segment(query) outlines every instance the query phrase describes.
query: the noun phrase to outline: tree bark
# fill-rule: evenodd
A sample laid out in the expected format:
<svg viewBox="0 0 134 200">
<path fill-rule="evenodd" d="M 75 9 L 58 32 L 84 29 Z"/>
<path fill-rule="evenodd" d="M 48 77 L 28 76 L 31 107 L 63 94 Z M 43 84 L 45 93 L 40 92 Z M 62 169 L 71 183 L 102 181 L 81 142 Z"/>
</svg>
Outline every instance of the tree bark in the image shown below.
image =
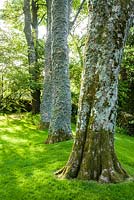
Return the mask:
<svg viewBox="0 0 134 200">
<path fill-rule="evenodd" d="M 37 56 L 38 48 L 38 28 L 37 15 L 37 11 L 38 9 L 34 0 L 32 0 L 32 14 L 31 13 L 30 4 L 30 0 L 24 0 L 24 8 L 25 24 L 24 31 L 28 47 L 28 54 L 29 68 L 29 72 L 31 75 L 31 87 L 32 105 L 32 113 L 35 114 L 40 112 L 40 89 L 38 85 L 38 81 L 40 72 L 39 73 L 38 58 L 38 54 Z M 32 34 L 32 28 L 33 26 L 33 30 L 34 34 Z M 32 15 L 32 17 L 30 16 Z M 33 36 L 34 35 L 36 36 Z"/>
<path fill-rule="evenodd" d="M 52 98 L 52 69 L 51 52 L 51 8 L 52 0 L 47 0 L 47 37 L 45 47 L 45 60 L 44 79 L 44 83 L 42 99 L 41 108 L 41 125 L 43 129 L 48 128 L 50 123 L 51 116 Z"/>
<path fill-rule="evenodd" d="M 116 117 L 116 110 L 118 83 L 118 77 L 122 56 L 124 44 L 127 37 L 129 20 L 132 13 L 133 1 L 126 1 L 118 0 L 110 1 L 98 0 L 93 3 L 91 7 L 89 4 L 89 29 L 88 40 L 86 46 L 85 64 L 82 77 L 82 83 L 79 102 L 79 111 L 77 124 L 76 137 L 72 152 L 68 161 L 65 167 L 56 173 L 59 177 L 74 178 L 90 180 L 95 180 L 104 183 L 114 182 L 115 183 L 123 180 L 128 177 L 128 175 L 121 165 L 116 156 L 114 148 L 114 137 Z"/>
<path fill-rule="evenodd" d="M 68 49 L 67 40 L 69 29 L 69 4 L 68 0 L 53 0 L 52 3 L 52 47 L 51 45 L 52 51 L 52 109 L 50 126 L 48 138 L 46 142 L 47 143 L 53 143 L 63 141 L 72 138 L 71 131 L 71 95 L 70 91 L 69 70 L 69 66 Z"/>
</svg>

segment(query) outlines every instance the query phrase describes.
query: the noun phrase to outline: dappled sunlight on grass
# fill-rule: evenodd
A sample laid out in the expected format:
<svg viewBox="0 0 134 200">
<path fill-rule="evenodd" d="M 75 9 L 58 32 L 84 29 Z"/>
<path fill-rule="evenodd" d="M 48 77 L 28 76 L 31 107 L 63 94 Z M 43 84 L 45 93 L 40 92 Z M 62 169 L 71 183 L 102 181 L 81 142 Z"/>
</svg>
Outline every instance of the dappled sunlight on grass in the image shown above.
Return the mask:
<svg viewBox="0 0 134 200">
<path fill-rule="evenodd" d="M 18 143 L 25 143 L 28 141 L 23 139 L 10 137 L 7 135 L 2 135 L 0 138 L 1 139 L 6 141 L 10 143 L 15 143 L 13 144 Z"/>
<path fill-rule="evenodd" d="M 134 200 L 134 183 L 132 182 L 116 184 L 102 185 L 92 181 L 64 180 L 60 180 L 55 177 L 54 172 L 64 166 L 69 156 L 70 152 L 72 148 L 73 140 L 49 145 L 43 143 L 47 137 L 47 131 L 38 130 L 39 117 L 32 117 L 27 114 L 25 115 L 21 115 L 1 116 L 0 127 L 0 136 L 1 140 L 0 149 L 0 181 L 1 179 L 0 188 L 0 200 L 77 200 L 122 200 Z M 118 134 L 115 139 L 116 145 L 116 150 L 119 158 L 123 165 L 130 174 L 134 176 L 134 138 L 124 135 Z M 73 131 L 75 131 L 75 125 L 73 125 Z"/>
</svg>

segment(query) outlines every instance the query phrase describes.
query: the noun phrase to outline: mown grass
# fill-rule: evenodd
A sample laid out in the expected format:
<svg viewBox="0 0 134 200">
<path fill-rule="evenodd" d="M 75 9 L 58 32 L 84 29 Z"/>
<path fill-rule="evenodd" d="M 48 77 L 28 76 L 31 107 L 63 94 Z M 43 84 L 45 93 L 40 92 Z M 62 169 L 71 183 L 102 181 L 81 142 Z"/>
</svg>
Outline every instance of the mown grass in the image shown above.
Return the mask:
<svg viewBox="0 0 134 200">
<path fill-rule="evenodd" d="M 29 114 L 25 115 L 20 115 L 0 116 L 0 188 L 0 200 L 134 200 L 134 182 L 132 181 L 116 184 L 99 184 L 95 182 L 91 181 L 65 180 L 59 180 L 54 176 L 54 172 L 58 169 L 65 165 L 72 147 L 73 141 L 69 141 L 55 144 L 51 145 L 45 145 L 44 142 L 47 136 L 47 132 L 43 131 L 37 129 L 38 117 L 31 118 Z M 115 138 L 116 146 L 116 150 L 119 158 L 122 164 L 132 177 L 134 174 L 134 138 L 121 134 L 117 134 Z"/>
</svg>

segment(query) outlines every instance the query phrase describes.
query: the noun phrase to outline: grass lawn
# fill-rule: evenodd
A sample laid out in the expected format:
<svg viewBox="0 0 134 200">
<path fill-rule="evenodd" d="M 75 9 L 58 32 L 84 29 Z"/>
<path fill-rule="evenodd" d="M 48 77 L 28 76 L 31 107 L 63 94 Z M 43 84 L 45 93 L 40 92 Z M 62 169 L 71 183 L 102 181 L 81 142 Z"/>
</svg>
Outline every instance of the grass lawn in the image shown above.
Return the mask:
<svg viewBox="0 0 134 200">
<path fill-rule="evenodd" d="M 47 132 L 41 131 L 37 129 L 38 119 L 36 116 L 33 120 L 29 114 L 21 115 L 0 116 L 0 200 L 134 200 L 134 181 L 115 184 L 99 184 L 95 182 L 91 181 L 65 180 L 59 180 L 54 176 L 54 172 L 58 169 L 65 165 L 69 155 L 72 147 L 73 141 L 69 141 L 50 145 L 45 145 L 43 142 L 47 136 Z M 128 172 L 132 176 L 134 176 L 134 138 L 123 134 L 118 134 L 115 136 L 116 150 L 119 159 L 124 167 Z"/>
</svg>

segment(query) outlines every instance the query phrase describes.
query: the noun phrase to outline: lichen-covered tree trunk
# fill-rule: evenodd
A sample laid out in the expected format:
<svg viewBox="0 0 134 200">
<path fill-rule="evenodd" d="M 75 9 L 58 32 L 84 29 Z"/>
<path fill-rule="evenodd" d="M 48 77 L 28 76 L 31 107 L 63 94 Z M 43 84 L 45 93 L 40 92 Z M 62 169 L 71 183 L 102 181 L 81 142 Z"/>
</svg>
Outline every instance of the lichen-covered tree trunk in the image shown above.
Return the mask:
<svg viewBox="0 0 134 200">
<path fill-rule="evenodd" d="M 98 0 L 93 3 L 91 8 L 89 4 L 89 31 L 88 40 L 86 46 L 85 64 L 83 73 L 79 104 L 79 111 L 77 125 L 76 137 L 72 152 L 68 161 L 65 167 L 57 172 L 60 177 L 75 178 L 90 180 L 96 180 L 104 183 L 121 181 L 128 177 L 126 172 L 120 164 L 116 156 L 114 148 L 114 133 L 116 117 L 116 110 L 119 68 L 121 63 L 122 53 L 128 30 L 129 19 L 132 13 L 133 1 L 128 1 L 116 0 L 110 1 Z"/>
<path fill-rule="evenodd" d="M 46 142 L 49 143 L 59 142 L 65 140 L 72 138 L 71 133 L 71 96 L 70 91 L 69 70 L 68 48 L 67 42 L 69 21 L 68 17 L 69 7 L 69 5 L 68 0 L 53 0 L 52 3 L 52 10 L 51 8 L 52 14 L 52 47 L 51 45 L 52 51 L 52 109 L 50 126 L 48 138 Z"/>
<path fill-rule="evenodd" d="M 46 1 L 47 5 L 47 37 L 45 47 L 45 61 L 44 78 L 44 82 L 43 91 L 41 107 L 41 127 L 44 128 L 48 128 L 49 126 L 50 121 L 51 117 L 52 98 L 52 73 L 51 50 L 51 8 L 52 0 L 48 0 Z"/>
<path fill-rule="evenodd" d="M 30 0 L 24 0 L 24 14 L 25 20 L 24 25 L 25 23 L 24 30 L 24 31 L 28 47 L 28 52 L 29 68 L 29 72 L 31 75 L 31 87 L 32 105 L 32 113 L 35 114 L 40 112 L 40 89 L 38 86 L 39 73 L 38 58 L 37 54 L 38 32 L 37 12 L 38 8 L 37 10 L 36 2 L 33 0 L 32 1 L 32 11 L 31 13 L 30 4 Z M 32 27 L 33 25 L 33 30 L 35 37 L 33 37 L 32 32 Z"/>
</svg>

